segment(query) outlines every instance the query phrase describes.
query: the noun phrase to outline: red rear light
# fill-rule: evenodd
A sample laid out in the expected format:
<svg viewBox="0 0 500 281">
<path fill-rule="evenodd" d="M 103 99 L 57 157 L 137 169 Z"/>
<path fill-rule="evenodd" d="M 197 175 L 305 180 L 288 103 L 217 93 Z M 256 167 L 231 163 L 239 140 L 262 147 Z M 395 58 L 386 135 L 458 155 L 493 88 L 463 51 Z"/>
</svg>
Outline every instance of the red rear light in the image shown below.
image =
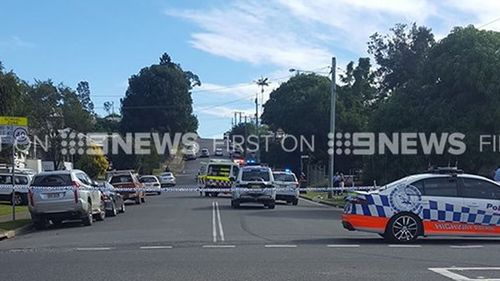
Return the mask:
<svg viewBox="0 0 500 281">
<path fill-rule="evenodd" d="M 80 186 L 80 185 L 77 181 L 73 181 L 72 184 L 74 191 L 74 197 L 75 203 L 78 203 L 78 190 Z"/>
<path fill-rule="evenodd" d="M 31 189 L 29 189 L 28 191 L 29 203 L 32 205 L 30 206 L 34 206 L 33 193 Z"/>
<path fill-rule="evenodd" d="M 350 199 L 347 201 L 349 201 L 354 204 L 368 205 L 368 201 L 364 199 L 356 197 Z"/>
</svg>

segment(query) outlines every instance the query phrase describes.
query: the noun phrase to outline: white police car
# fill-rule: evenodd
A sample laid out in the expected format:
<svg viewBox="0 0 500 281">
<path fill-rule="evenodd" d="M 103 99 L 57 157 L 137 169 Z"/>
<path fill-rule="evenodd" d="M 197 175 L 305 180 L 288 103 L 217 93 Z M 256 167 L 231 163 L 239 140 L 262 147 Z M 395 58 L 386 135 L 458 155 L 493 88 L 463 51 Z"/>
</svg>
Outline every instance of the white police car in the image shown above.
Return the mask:
<svg viewBox="0 0 500 281">
<path fill-rule="evenodd" d="M 241 168 L 231 190 L 232 196 L 231 206 L 234 208 L 238 208 L 241 203 L 255 203 L 262 204 L 270 209 L 275 209 L 276 189 L 273 184 L 274 180 L 272 171 L 269 167 L 261 166 L 255 165 L 257 166 L 246 166 Z"/>
<path fill-rule="evenodd" d="M 427 173 L 409 176 L 391 183 L 375 191 L 365 192 L 358 191 L 348 196 L 342 219 L 343 226 L 347 229 L 378 233 L 388 240 L 396 242 L 410 242 L 415 240 L 420 236 L 444 235 L 449 236 L 500 236 L 500 184 L 483 177 L 469 174 L 463 174 L 461 170 L 443 168 Z"/>
</svg>

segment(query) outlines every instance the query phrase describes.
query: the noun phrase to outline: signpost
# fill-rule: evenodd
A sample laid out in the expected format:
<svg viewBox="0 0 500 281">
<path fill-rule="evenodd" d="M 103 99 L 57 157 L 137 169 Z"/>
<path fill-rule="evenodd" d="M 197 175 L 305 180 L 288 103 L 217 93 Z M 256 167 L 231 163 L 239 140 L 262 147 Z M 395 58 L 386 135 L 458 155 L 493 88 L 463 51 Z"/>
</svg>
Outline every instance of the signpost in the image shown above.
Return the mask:
<svg viewBox="0 0 500 281">
<path fill-rule="evenodd" d="M 15 158 L 16 146 L 20 144 L 29 144 L 28 130 L 27 126 L 28 124 L 28 120 L 26 117 L 22 117 L 0 116 L 0 139 L 1 137 L 0 145 L 7 144 L 12 145 L 12 165 L 11 170 L 12 192 L 12 220 L 15 221 L 16 220 L 15 211 L 16 202 L 15 169 Z"/>
</svg>

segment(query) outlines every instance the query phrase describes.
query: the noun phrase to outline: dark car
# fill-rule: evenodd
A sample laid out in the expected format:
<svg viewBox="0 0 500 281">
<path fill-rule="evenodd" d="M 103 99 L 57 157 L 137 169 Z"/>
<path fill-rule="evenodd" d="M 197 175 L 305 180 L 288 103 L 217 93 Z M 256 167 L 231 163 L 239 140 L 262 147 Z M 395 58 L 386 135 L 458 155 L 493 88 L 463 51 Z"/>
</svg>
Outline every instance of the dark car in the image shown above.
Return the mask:
<svg viewBox="0 0 500 281">
<path fill-rule="evenodd" d="M 110 183 L 106 182 L 102 182 L 98 184 L 100 188 L 105 204 L 106 216 L 115 216 L 119 213 L 125 213 L 125 205 L 123 196 L 115 191 L 115 188 Z"/>
</svg>

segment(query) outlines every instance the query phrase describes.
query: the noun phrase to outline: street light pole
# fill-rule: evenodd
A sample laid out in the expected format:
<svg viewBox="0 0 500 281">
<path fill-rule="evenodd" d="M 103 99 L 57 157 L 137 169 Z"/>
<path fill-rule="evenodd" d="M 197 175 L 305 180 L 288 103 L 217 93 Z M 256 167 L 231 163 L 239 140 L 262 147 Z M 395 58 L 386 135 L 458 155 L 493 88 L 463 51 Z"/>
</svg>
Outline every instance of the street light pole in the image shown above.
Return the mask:
<svg viewBox="0 0 500 281">
<path fill-rule="evenodd" d="M 329 141 L 334 142 L 335 136 L 335 124 L 336 102 L 336 58 L 332 56 L 331 77 L 331 101 L 330 128 Z M 334 146 L 331 146 L 328 151 L 329 153 L 329 169 L 328 173 L 329 179 L 329 187 L 333 187 L 334 167 L 334 159 L 335 151 Z M 332 197 L 333 193 L 329 191 L 329 197 Z"/>
</svg>

